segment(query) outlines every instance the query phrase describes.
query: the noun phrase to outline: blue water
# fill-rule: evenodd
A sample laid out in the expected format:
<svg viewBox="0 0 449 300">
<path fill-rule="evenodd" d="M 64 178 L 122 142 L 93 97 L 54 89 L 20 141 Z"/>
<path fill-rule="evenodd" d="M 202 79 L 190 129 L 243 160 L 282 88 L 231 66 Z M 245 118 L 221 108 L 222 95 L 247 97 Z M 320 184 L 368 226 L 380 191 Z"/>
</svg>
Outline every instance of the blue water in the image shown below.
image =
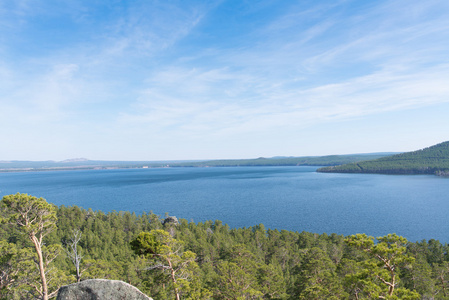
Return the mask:
<svg viewBox="0 0 449 300">
<path fill-rule="evenodd" d="M 138 213 L 151 211 L 162 216 L 166 213 L 197 222 L 219 219 L 233 227 L 246 227 L 263 223 L 266 228 L 323 233 L 353 234 L 362 232 L 374 236 L 380 236 L 394 232 L 412 241 L 432 238 L 449 243 L 449 179 L 432 176 L 403 176 L 356 174 L 337 174 L 315 173 L 316 167 L 231 167 L 227 168 L 180 168 L 69 171 L 10 173 L 0 173 L 0 196 L 21 192 L 44 198 L 57 205 L 73 205 L 105 211 L 134 211 Z"/>
</svg>

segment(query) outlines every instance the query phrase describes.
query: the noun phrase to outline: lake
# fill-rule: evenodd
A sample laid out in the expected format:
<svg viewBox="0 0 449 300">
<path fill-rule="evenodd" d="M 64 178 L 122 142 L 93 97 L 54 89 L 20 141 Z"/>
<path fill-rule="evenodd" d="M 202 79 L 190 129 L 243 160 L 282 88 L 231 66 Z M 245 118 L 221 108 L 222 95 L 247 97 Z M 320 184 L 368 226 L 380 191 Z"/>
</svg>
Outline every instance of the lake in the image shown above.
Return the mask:
<svg viewBox="0 0 449 300">
<path fill-rule="evenodd" d="M 232 227 L 247 227 L 263 223 L 266 228 L 321 233 L 336 233 L 345 235 L 363 233 L 374 236 L 381 236 L 391 233 L 397 233 L 412 241 L 435 239 L 449 243 L 449 179 L 434 176 L 349 174 L 315 173 L 316 167 L 227 167 L 223 168 L 175 168 L 63 171 L 0 173 L 0 196 L 19 192 L 45 198 L 49 202 L 59 205 L 75 205 L 105 212 L 118 211 L 153 212 L 164 217 L 165 213 L 197 222 L 218 219 Z"/>
</svg>

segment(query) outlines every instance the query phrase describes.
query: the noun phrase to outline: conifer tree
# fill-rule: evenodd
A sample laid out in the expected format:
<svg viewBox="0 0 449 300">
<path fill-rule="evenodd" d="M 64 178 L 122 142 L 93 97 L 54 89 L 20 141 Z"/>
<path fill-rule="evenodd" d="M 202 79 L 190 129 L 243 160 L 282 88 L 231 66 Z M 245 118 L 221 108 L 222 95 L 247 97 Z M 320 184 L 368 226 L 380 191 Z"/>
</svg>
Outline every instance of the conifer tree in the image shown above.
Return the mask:
<svg viewBox="0 0 449 300">
<path fill-rule="evenodd" d="M 377 238 L 378 243 L 374 244 L 374 238 L 370 237 L 365 234 L 357 234 L 349 237 L 345 240 L 348 245 L 356 247 L 368 253 L 372 260 L 367 262 L 365 265 L 369 273 L 371 274 L 387 288 L 387 292 L 379 294 L 379 298 L 393 298 L 394 293 L 399 281 L 399 275 L 400 267 L 414 262 L 414 258 L 407 254 L 406 251 L 407 240 L 404 238 L 395 234 L 389 234 L 386 236 Z M 407 299 L 419 299 L 420 295 L 417 293 L 404 288 L 402 288 L 397 290 L 397 294 L 401 294 L 401 299 L 407 297 Z"/>
<path fill-rule="evenodd" d="M 131 246 L 137 255 L 142 255 L 153 260 L 155 264 L 147 268 L 150 269 L 159 269 L 167 272 L 172 283 L 175 296 L 177 300 L 180 300 L 181 293 L 183 288 L 188 289 L 193 274 L 191 273 L 198 267 L 195 261 L 196 255 L 190 251 L 182 251 L 183 243 L 175 239 L 167 232 L 161 229 L 157 229 L 150 232 L 142 232 L 131 242 Z"/>
<path fill-rule="evenodd" d="M 18 193 L 14 195 L 4 196 L 1 201 L 1 208 L 5 217 L 6 222 L 18 227 L 22 233 L 26 235 L 28 239 L 32 242 L 37 256 L 36 260 L 41 282 L 40 285 L 35 285 L 35 288 L 40 295 L 41 299 L 46 300 L 58 292 L 56 291 L 49 294 L 46 275 L 46 270 L 49 264 L 60 252 L 60 245 L 51 245 L 45 248 L 43 238 L 55 229 L 57 219 L 56 212 L 56 208 L 52 205 L 46 202 L 45 199 Z"/>
</svg>

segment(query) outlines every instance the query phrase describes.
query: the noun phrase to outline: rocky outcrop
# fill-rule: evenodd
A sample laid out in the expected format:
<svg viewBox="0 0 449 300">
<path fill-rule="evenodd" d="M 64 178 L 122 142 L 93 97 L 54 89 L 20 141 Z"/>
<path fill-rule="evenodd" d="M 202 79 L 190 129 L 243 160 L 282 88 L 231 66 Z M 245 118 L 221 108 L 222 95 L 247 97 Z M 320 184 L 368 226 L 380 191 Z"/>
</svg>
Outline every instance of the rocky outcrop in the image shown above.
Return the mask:
<svg viewBox="0 0 449 300">
<path fill-rule="evenodd" d="M 437 171 L 436 174 L 437 176 L 448 177 L 449 177 L 449 170 L 439 170 L 441 171 Z"/>
<path fill-rule="evenodd" d="M 101 300 L 105 299 L 110 300 L 153 300 L 141 292 L 135 287 L 122 281 L 101 279 L 90 279 L 73 284 L 61 287 L 56 298 L 58 300 Z"/>
<path fill-rule="evenodd" d="M 163 224 L 164 225 L 170 225 L 168 224 L 178 225 L 179 223 L 179 222 L 176 216 L 168 216 L 168 217 L 164 219 Z"/>
</svg>

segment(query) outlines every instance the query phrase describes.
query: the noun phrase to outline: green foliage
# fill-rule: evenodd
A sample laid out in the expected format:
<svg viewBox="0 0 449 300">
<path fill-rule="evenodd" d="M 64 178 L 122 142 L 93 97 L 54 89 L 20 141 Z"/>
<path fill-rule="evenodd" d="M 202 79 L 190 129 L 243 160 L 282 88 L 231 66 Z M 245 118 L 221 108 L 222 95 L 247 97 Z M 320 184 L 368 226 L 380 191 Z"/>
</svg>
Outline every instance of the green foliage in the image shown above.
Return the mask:
<svg viewBox="0 0 449 300">
<path fill-rule="evenodd" d="M 119 280 L 123 273 L 122 266 L 119 262 L 115 261 L 108 261 L 100 259 L 87 259 L 84 264 L 87 268 L 83 275 L 83 279 L 104 279 Z"/>
<path fill-rule="evenodd" d="M 432 270 L 431 265 L 427 262 L 423 254 L 419 254 L 415 256 L 415 260 L 413 264 L 407 265 L 403 269 L 401 274 L 404 287 L 410 290 L 415 291 L 420 291 L 421 294 L 426 297 L 432 297 L 436 291 L 435 282 L 432 276 Z"/>
<path fill-rule="evenodd" d="M 202 295 L 202 288 L 195 285 L 195 280 L 192 284 L 192 279 L 198 269 L 197 263 L 195 262 L 196 254 L 190 251 L 183 251 L 183 243 L 175 239 L 167 232 L 161 229 L 155 229 L 150 232 L 142 232 L 130 243 L 132 248 L 136 254 L 146 256 L 153 264 L 148 267 L 149 270 L 156 269 L 162 270 L 172 281 L 166 283 L 171 285 L 176 299 L 180 299 L 182 294 L 192 296 L 189 294 Z"/>
<path fill-rule="evenodd" d="M 34 267 L 32 263 L 33 254 L 27 249 L 19 249 L 15 244 L 0 240 L 0 299 L 14 299 L 19 294 L 18 290 L 22 288 L 24 283 L 27 271 Z"/>
<path fill-rule="evenodd" d="M 347 295 L 344 291 L 340 280 L 336 275 L 336 267 L 327 254 L 322 249 L 314 247 L 306 251 L 303 256 L 303 261 L 300 266 L 299 275 L 295 283 L 297 296 L 301 299 L 340 299 L 347 298 Z"/>
<path fill-rule="evenodd" d="M 1 199 L 1 206 L 5 216 L 4 221 L 10 224 L 19 226 L 24 234 L 31 236 L 36 236 L 43 237 L 55 229 L 57 219 L 55 206 L 46 202 L 44 198 L 39 198 L 25 194 L 18 194 L 5 196 Z"/>
<path fill-rule="evenodd" d="M 131 241 L 130 246 L 131 244 L 131 248 L 137 255 L 152 256 L 161 253 L 161 250 L 162 244 L 157 240 L 156 235 L 152 234 L 148 232 L 141 232 L 137 237 L 137 238 Z"/>
<path fill-rule="evenodd" d="M 100 211 L 86 210 L 75 206 L 71 207 L 62 206 L 56 209 L 56 227 L 43 238 L 43 253 L 53 260 L 51 264 L 49 291 L 63 284 L 76 281 L 73 262 L 62 254 L 54 258 L 55 254 L 70 241 L 74 230 L 80 229 L 81 237 L 78 246 L 82 249 L 81 280 L 92 278 L 118 279 L 128 282 L 155 299 L 174 299 L 177 293 L 181 299 L 375 299 L 380 296 L 386 299 L 418 299 L 419 295 L 425 299 L 444 299 L 449 296 L 449 247 L 434 240 L 411 243 L 394 234 L 376 239 L 363 235 L 345 236 L 271 229 L 266 229 L 262 224 L 247 228 L 232 228 L 218 220 L 195 223 L 180 219 L 178 225 L 163 226 L 161 217 L 152 213 L 111 212 L 106 214 Z M 0 228 L 0 271 L 10 277 L 2 277 L 0 295 L 8 299 L 27 299 L 38 295 L 31 290 L 40 283 L 34 261 L 36 254 L 26 235 L 20 234 L 18 229 L 4 223 Z M 390 296 L 388 283 L 392 283 L 392 275 L 386 264 L 394 267 L 394 281 L 396 286 Z M 6 221 L 5 209 L 0 213 Z"/>
<path fill-rule="evenodd" d="M 433 267 L 433 278 L 435 279 L 436 293 L 434 294 L 438 294 L 445 298 L 440 298 L 443 299 L 449 299 L 449 262 L 447 261 L 444 262 L 440 264 L 435 264 Z"/>
<path fill-rule="evenodd" d="M 386 157 L 370 160 L 330 167 L 321 168 L 316 171 L 320 172 L 353 173 L 370 173 L 393 174 L 435 174 L 445 176 L 449 173 L 449 142 L 445 142 L 417 151 L 404 153 Z"/>
<path fill-rule="evenodd" d="M 345 240 L 348 245 L 358 248 L 369 254 L 370 259 L 363 262 L 363 266 L 359 272 L 354 275 L 349 276 L 350 279 L 359 278 L 364 284 L 365 293 L 372 295 L 380 296 L 393 299 L 398 295 L 394 295 L 395 289 L 400 281 L 399 276 L 400 268 L 408 266 L 414 262 L 414 258 L 406 253 L 407 240 L 404 238 L 395 234 L 389 234 L 386 236 L 377 238 L 377 243 L 374 243 L 374 237 L 369 237 L 365 234 L 357 234 L 349 237 Z M 401 293 L 401 299 L 419 299 L 419 294 L 403 288 L 400 291 L 396 290 L 396 294 Z M 373 283 L 380 285 L 383 291 L 378 295 L 377 289 L 374 285 L 370 283 L 367 274 L 370 274 Z"/>
<path fill-rule="evenodd" d="M 30 240 L 34 247 L 36 256 L 34 259 L 36 266 L 37 271 L 36 278 L 41 278 L 33 280 L 33 273 L 32 271 L 24 275 L 24 277 L 30 278 L 32 289 L 28 291 L 32 296 L 36 292 L 41 299 L 46 300 L 53 295 L 57 290 L 57 286 L 53 293 L 49 293 L 47 278 L 53 275 L 49 273 L 49 265 L 59 254 L 61 249 L 60 245 L 52 245 L 46 246 L 42 239 L 56 228 L 56 207 L 46 202 L 45 199 L 18 193 L 14 195 L 3 196 L 0 205 L 2 209 L 2 223 L 7 223 L 14 226 Z"/>
</svg>

